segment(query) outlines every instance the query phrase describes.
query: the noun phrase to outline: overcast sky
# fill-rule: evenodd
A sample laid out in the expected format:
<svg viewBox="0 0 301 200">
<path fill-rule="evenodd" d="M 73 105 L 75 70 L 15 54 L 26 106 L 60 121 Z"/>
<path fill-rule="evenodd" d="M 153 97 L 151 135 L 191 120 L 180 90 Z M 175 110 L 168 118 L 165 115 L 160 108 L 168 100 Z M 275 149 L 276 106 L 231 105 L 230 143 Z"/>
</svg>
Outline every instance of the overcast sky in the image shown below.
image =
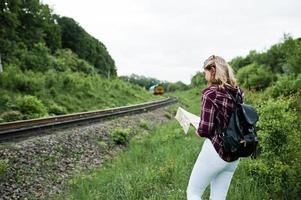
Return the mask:
<svg viewBox="0 0 301 200">
<path fill-rule="evenodd" d="M 104 44 L 115 61 L 118 75 L 129 75 L 133 73 L 172 82 L 181 81 L 189 84 L 192 76 L 201 69 L 203 61 L 212 54 L 223 56 L 228 61 L 237 56 L 246 56 L 250 50 L 264 51 L 274 44 L 281 41 L 284 33 L 290 33 L 294 38 L 301 37 L 301 0 L 87 0 L 83 1 L 65 0 L 41 0 L 52 8 L 56 14 L 73 18 L 90 34 L 99 40 Z"/>
</svg>

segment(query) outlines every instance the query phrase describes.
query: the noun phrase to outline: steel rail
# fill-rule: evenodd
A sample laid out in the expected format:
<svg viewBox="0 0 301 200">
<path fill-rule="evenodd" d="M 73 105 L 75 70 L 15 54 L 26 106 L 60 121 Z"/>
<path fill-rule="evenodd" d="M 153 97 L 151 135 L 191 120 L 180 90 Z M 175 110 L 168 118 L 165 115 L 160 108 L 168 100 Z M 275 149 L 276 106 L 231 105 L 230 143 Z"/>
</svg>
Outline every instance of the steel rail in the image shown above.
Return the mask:
<svg viewBox="0 0 301 200">
<path fill-rule="evenodd" d="M 74 114 L 61 115 L 52 117 L 35 119 L 18 121 L 5 123 L 0 123 L 0 141 L 6 141 L 16 136 L 21 137 L 23 133 L 27 133 L 31 131 L 44 129 L 51 128 L 55 128 L 64 125 L 85 122 L 92 120 L 97 120 L 111 117 L 115 116 L 119 116 L 139 112 L 143 112 L 170 104 L 177 102 L 177 98 L 173 97 L 170 97 L 163 100 L 152 101 L 150 102 L 126 106 L 112 108 L 87 112 L 74 113 Z"/>
</svg>

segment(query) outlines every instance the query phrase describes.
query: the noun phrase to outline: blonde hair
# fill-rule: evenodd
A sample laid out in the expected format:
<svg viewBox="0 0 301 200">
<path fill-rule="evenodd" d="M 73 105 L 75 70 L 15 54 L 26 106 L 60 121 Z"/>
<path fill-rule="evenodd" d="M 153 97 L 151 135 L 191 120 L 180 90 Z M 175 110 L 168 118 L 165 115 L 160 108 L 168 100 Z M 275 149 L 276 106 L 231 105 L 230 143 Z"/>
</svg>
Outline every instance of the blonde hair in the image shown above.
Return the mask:
<svg viewBox="0 0 301 200">
<path fill-rule="evenodd" d="M 211 80 L 212 85 L 213 84 L 216 84 L 222 87 L 223 87 L 226 85 L 230 85 L 234 87 L 238 86 L 237 85 L 236 80 L 234 76 L 234 73 L 232 68 L 222 57 L 213 55 L 209 57 L 209 58 L 205 60 L 203 68 L 206 69 L 211 69 L 213 66 L 215 69 L 215 76 L 213 80 Z"/>
</svg>

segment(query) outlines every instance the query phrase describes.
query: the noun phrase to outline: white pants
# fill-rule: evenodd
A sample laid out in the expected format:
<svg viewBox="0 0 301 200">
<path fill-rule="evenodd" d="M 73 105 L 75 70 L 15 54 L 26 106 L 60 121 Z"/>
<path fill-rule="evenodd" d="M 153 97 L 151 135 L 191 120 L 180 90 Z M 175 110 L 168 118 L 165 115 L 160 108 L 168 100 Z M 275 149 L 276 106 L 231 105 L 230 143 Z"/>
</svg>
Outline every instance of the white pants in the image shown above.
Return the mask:
<svg viewBox="0 0 301 200">
<path fill-rule="evenodd" d="M 238 160 L 231 162 L 227 162 L 220 158 L 220 157 L 214 148 L 212 143 L 208 138 L 204 142 L 202 149 L 197 159 L 192 171 L 189 181 L 187 189 L 187 200 L 201 200 L 201 197 L 206 188 L 209 184 L 209 182 L 211 186 L 210 191 L 210 200 L 222 200 L 226 199 L 227 192 L 233 175 L 239 161 Z"/>
</svg>

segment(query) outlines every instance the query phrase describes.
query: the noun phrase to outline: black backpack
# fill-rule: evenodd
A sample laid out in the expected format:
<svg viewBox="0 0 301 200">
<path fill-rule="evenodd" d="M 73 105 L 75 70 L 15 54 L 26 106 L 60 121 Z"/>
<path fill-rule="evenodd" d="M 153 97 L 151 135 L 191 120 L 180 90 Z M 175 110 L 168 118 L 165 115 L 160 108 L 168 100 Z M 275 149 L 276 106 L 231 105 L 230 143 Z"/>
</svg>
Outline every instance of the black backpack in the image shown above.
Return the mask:
<svg viewBox="0 0 301 200">
<path fill-rule="evenodd" d="M 231 97 L 234 101 L 234 108 L 230 118 L 228 126 L 226 130 L 221 132 L 221 139 L 223 147 L 226 152 L 239 157 L 246 157 L 251 156 L 252 158 L 256 158 L 256 154 L 257 146 L 259 142 L 257 138 L 255 125 L 259 118 L 258 114 L 255 109 L 251 105 L 243 104 L 238 91 L 235 97 L 229 93 Z"/>
</svg>

